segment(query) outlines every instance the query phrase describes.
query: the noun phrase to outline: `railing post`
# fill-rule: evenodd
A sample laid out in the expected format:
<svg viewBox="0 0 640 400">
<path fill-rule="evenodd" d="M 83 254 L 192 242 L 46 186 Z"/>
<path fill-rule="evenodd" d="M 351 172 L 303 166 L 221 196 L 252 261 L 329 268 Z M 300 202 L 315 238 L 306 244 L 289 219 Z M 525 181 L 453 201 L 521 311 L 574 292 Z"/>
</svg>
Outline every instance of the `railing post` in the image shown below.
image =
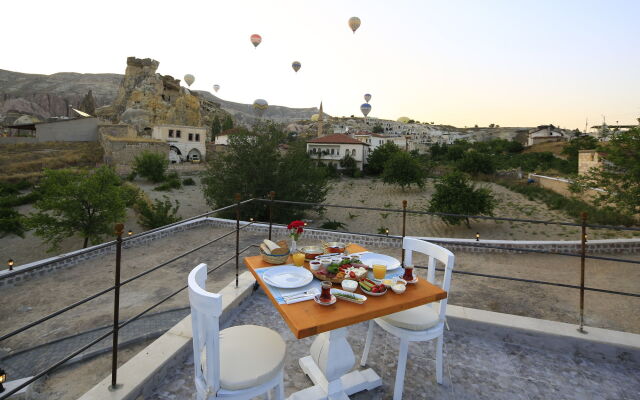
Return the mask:
<svg viewBox="0 0 640 400">
<path fill-rule="evenodd" d="M 114 301 L 112 347 L 112 371 L 111 378 L 112 381 L 110 389 L 112 390 L 117 389 L 117 368 L 118 346 L 119 320 L 119 308 L 120 286 L 121 259 L 122 237 L 124 227 L 125 226 L 121 223 L 115 225 L 116 241 L 116 253 Z"/>
<path fill-rule="evenodd" d="M 241 195 L 238 193 L 235 194 L 236 206 L 236 249 L 235 260 L 236 276 L 235 280 L 236 284 L 237 289 L 239 285 L 239 238 L 240 230 L 239 232 L 240 226 L 240 201 Z"/>
<path fill-rule="evenodd" d="M 581 238 L 581 271 L 580 294 L 580 315 L 578 332 L 585 334 L 587 333 L 584 329 L 584 303 L 585 281 L 585 266 L 586 246 L 587 236 L 586 227 L 587 217 L 587 213 L 583 212 L 581 214 L 582 223 Z"/>
<path fill-rule="evenodd" d="M 402 205 L 403 210 L 402 213 L 402 238 L 404 242 L 404 240 L 406 233 L 406 218 L 407 204 L 407 200 L 403 200 Z M 401 264 L 404 268 L 405 253 L 403 248 L 403 244 L 401 244 Z"/>
<path fill-rule="evenodd" d="M 270 191 L 269 195 L 268 195 L 270 200 L 269 205 L 269 232 L 268 237 L 270 241 L 272 238 L 272 225 L 273 207 L 275 195 L 275 191 Z"/>
</svg>

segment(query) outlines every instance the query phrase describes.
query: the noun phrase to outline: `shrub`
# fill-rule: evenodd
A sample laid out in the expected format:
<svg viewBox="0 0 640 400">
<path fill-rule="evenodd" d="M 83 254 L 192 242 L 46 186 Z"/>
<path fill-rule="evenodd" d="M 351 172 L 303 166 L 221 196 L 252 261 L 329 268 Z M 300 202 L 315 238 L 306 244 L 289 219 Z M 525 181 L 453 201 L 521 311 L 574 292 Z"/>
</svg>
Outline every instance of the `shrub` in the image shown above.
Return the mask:
<svg viewBox="0 0 640 400">
<path fill-rule="evenodd" d="M 8 234 L 14 234 L 24 238 L 24 227 L 22 223 L 22 216 L 16 211 L 9 208 L 0 208 L 0 237 L 4 237 Z"/>
<path fill-rule="evenodd" d="M 143 151 L 142 153 L 135 157 L 134 164 L 134 172 L 138 175 L 149 180 L 153 183 L 158 183 L 165 180 L 165 175 L 168 165 L 168 159 L 164 154 L 149 152 L 151 151 Z"/>
<path fill-rule="evenodd" d="M 196 183 L 194 179 L 189 177 L 183 180 L 182 183 L 185 186 L 189 186 L 196 185 Z"/>
<path fill-rule="evenodd" d="M 323 229 L 335 230 L 339 230 L 341 229 L 346 230 L 346 224 L 343 223 L 335 220 L 328 220 L 322 224 L 321 227 Z"/>
<path fill-rule="evenodd" d="M 140 225 L 147 229 L 152 229 L 178 222 L 181 218 L 177 216 L 177 214 L 179 207 L 179 203 L 177 199 L 174 206 L 167 196 L 163 196 L 163 200 L 157 199 L 152 203 L 146 201 L 141 199 L 136 203 L 136 209 L 139 214 L 138 221 Z"/>
<path fill-rule="evenodd" d="M 182 186 L 178 172 L 173 171 L 165 176 L 165 182 L 161 185 L 154 188 L 155 191 L 170 191 L 174 189 L 180 189 Z"/>
</svg>

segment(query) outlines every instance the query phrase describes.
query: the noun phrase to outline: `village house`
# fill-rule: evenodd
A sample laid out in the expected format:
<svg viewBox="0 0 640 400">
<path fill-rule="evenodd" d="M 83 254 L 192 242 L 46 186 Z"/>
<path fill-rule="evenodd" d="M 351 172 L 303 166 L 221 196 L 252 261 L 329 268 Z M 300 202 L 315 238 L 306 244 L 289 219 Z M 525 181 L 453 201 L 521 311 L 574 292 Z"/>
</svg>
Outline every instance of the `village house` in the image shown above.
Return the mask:
<svg viewBox="0 0 640 400">
<path fill-rule="evenodd" d="M 528 136 L 528 140 L 527 145 L 530 146 L 540 143 L 549 142 L 567 141 L 568 137 L 564 131 L 558 128 L 553 125 L 541 125 L 537 127 L 530 130 Z"/>
<path fill-rule="evenodd" d="M 206 155 L 206 148 L 207 128 L 201 127 L 165 124 L 154 126 L 152 132 L 152 138 L 164 141 L 170 144 L 169 155 L 169 159 L 171 163 L 178 163 L 186 161 L 198 162 L 204 159 Z"/>
<path fill-rule="evenodd" d="M 332 134 L 313 139 L 307 142 L 307 151 L 313 159 L 317 159 L 328 165 L 332 165 L 340 169 L 340 161 L 347 154 L 356 160 L 358 168 L 362 170 L 369 152 L 370 145 L 366 143 L 343 134 Z"/>
<path fill-rule="evenodd" d="M 408 146 L 408 138 L 403 136 L 387 136 L 369 132 L 362 131 L 354 134 L 353 135 L 354 138 L 370 145 L 369 149 L 370 153 L 380 146 L 388 142 L 392 142 L 401 149 L 406 150 Z"/>
</svg>

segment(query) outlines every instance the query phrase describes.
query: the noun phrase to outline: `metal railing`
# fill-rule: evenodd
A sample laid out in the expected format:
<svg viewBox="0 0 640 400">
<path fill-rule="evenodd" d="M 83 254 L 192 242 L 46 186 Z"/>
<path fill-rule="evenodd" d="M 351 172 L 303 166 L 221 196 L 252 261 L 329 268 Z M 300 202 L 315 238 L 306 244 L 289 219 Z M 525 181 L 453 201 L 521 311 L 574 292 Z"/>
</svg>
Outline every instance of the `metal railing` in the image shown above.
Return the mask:
<svg viewBox="0 0 640 400">
<path fill-rule="evenodd" d="M 456 270 L 452 272 L 463 275 L 504 280 L 574 289 L 580 291 L 579 331 L 584 333 L 584 295 L 587 291 L 625 296 L 640 297 L 638 293 L 629 293 L 585 286 L 585 259 L 594 259 L 639 264 L 639 261 L 616 258 L 587 255 L 587 228 L 640 231 L 640 228 L 587 224 L 587 215 L 583 213 L 581 223 L 533 220 L 528 219 L 427 212 L 407 209 L 407 201 L 403 200 L 401 209 L 366 207 L 278 200 L 275 199 L 275 192 L 271 191 L 265 198 L 254 198 L 242 201 L 239 194 L 235 196 L 235 203 L 197 216 L 168 225 L 123 238 L 124 227 L 121 223 L 116 225 L 116 239 L 88 249 L 55 259 L 48 263 L 57 262 L 101 248 L 116 246 L 115 261 L 114 284 L 107 288 L 5 334 L 0 337 L 1 342 L 41 324 L 77 307 L 110 292 L 114 291 L 113 324 L 109 331 L 74 351 L 12 390 L 0 393 L 0 400 L 5 399 L 40 378 L 58 368 L 78 355 L 111 335 L 112 339 L 111 351 L 112 357 L 111 388 L 117 391 L 117 362 L 119 346 L 118 339 L 119 330 L 171 299 L 186 289 L 186 284 L 127 320 L 120 322 L 120 288 L 203 248 L 235 234 L 235 253 L 211 269 L 207 273 L 212 273 L 235 259 L 235 283 L 237 288 L 239 273 L 239 256 L 257 244 L 252 244 L 240 249 L 240 231 L 254 224 L 253 218 L 241 227 L 241 210 L 243 205 L 253 202 L 261 202 L 266 204 L 268 215 L 268 236 L 271 240 L 274 226 L 285 226 L 273 222 L 274 207 L 278 204 L 308 208 L 319 208 L 330 207 L 350 209 L 402 213 L 402 230 L 400 235 L 348 232 L 358 235 L 381 238 L 391 237 L 401 239 L 407 236 L 407 214 L 462 217 L 466 218 L 551 225 L 573 226 L 581 228 L 580 253 L 573 253 L 535 249 L 517 248 L 500 246 L 489 243 L 458 243 L 466 247 L 478 247 L 511 251 L 548 254 L 581 258 L 580 286 L 561 283 L 488 274 Z M 235 210 L 235 229 L 184 252 L 123 281 L 120 280 L 123 242 L 147 235 L 221 212 Z M 329 229 L 313 228 L 318 231 L 337 232 Z M 421 265 L 416 268 L 426 268 Z M 21 272 L 13 270 L 14 274 Z M 437 240 L 433 242 L 447 242 Z"/>
</svg>

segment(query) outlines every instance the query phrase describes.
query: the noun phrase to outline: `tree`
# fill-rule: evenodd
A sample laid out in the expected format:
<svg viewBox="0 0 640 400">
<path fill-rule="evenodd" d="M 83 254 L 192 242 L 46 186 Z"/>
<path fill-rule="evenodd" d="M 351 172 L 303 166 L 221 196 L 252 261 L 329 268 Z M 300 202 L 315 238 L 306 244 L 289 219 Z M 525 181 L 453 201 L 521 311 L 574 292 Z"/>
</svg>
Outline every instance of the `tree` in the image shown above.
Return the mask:
<svg viewBox="0 0 640 400">
<path fill-rule="evenodd" d="M 140 225 L 147 229 L 152 229 L 178 222 L 181 218 L 177 216 L 177 214 L 179 207 L 179 201 L 175 199 L 175 207 L 167 196 L 163 196 L 163 200 L 157 199 L 152 203 L 149 202 L 144 199 L 139 199 L 136 204 L 136 208 L 139 214 L 138 217 L 138 221 Z"/>
<path fill-rule="evenodd" d="M 78 108 L 88 114 L 94 116 L 96 111 L 96 105 L 95 100 L 93 96 L 92 90 L 89 90 L 89 91 L 83 98 Z"/>
<path fill-rule="evenodd" d="M 475 175 L 480 174 L 478 173 L 490 174 L 494 173 L 496 169 L 493 157 L 489 154 L 477 151 L 469 151 L 463 154 L 462 158 L 457 161 L 456 166 L 459 170 Z"/>
<path fill-rule="evenodd" d="M 90 240 L 95 245 L 104 235 L 113 234 L 114 224 L 124 219 L 126 207 L 131 203 L 137 194 L 133 189 L 124 185 L 112 169 L 104 166 L 91 172 L 87 171 L 73 171 L 68 169 L 56 170 L 46 170 L 38 188 L 41 197 L 34 205 L 37 211 L 27 218 L 27 226 L 35 230 L 35 234 L 43 238 L 53 246 L 49 250 L 55 250 L 63 239 L 79 234 L 84 240 L 83 247 L 87 247 Z"/>
<path fill-rule="evenodd" d="M 576 185 L 580 191 L 589 188 L 600 188 L 605 192 L 599 192 L 594 204 L 612 208 L 621 213 L 633 216 L 640 214 L 640 128 L 636 127 L 624 132 L 620 132 L 612 136 L 609 142 L 599 146 L 598 150 L 605 160 L 605 165 L 601 168 L 593 168 L 586 173 L 576 179 Z"/>
<path fill-rule="evenodd" d="M 233 120 L 231 116 L 227 114 L 224 119 L 222 123 L 222 130 L 225 131 L 225 130 L 232 129 L 234 126 Z"/>
<path fill-rule="evenodd" d="M 205 198 L 211 207 L 221 207 L 234 203 L 234 194 L 239 193 L 243 199 L 264 197 L 271 191 L 275 191 L 278 198 L 294 201 L 309 202 L 323 202 L 326 196 L 328 183 L 324 170 L 306 153 L 306 144 L 302 142 L 292 143 L 284 155 L 278 151 L 278 145 L 284 141 L 286 136 L 279 127 L 271 123 L 260 123 L 255 125 L 252 132 L 243 132 L 230 136 L 230 142 L 225 153 L 213 161 L 202 179 Z M 305 210 L 312 207 L 296 206 L 275 206 L 274 211 L 274 220 L 285 222 L 300 218 Z M 246 218 L 251 217 L 264 220 L 268 218 L 267 208 L 258 202 L 242 205 L 241 217 Z M 233 210 L 225 215 L 233 215 Z"/>
<path fill-rule="evenodd" d="M 375 133 L 383 133 L 384 131 L 384 129 L 380 123 L 376 123 L 372 129 L 372 132 Z"/>
<path fill-rule="evenodd" d="M 351 177 L 355 176 L 358 169 L 357 163 L 355 159 L 348 154 L 346 154 L 340 161 L 340 167 L 342 168 L 342 172 L 346 175 Z"/>
<path fill-rule="evenodd" d="M 164 181 L 166 177 L 165 175 L 168 165 L 168 160 L 165 155 L 148 151 L 144 151 L 135 157 L 133 173 L 141 176 L 147 179 L 153 183 L 158 183 Z"/>
<path fill-rule="evenodd" d="M 392 142 L 389 142 L 377 147 L 374 151 L 369 154 L 367 158 L 367 171 L 372 174 L 377 175 L 381 174 L 383 171 L 386 163 L 391 157 L 394 154 L 401 151 L 399 147 Z"/>
<path fill-rule="evenodd" d="M 595 137 L 584 135 L 575 138 L 569 142 L 567 144 L 562 150 L 562 154 L 566 155 L 574 173 L 577 173 L 578 169 L 578 158 L 580 150 L 587 150 L 596 149 L 598 145 L 598 141 Z"/>
<path fill-rule="evenodd" d="M 454 216 L 444 215 L 440 217 L 445 223 L 455 225 L 465 222 L 465 225 L 470 229 L 470 223 L 468 215 L 492 215 L 496 202 L 489 188 L 476 188 L 466 175 L 458 171 L 456 171 L 443 176 L 435 186 L 436 191 L 432 197 L 427 211 L 432 212 L 452 214 L 461 214 L 467 216 Z"/>
<path fill-rule="evenodd" d="M 382 179 L 385 184 L 398 184 L 404 192 L 405 187 L 409 187 L 414 184 L 421 188 L 424 186 L 424 181 L 426 178 L 426 174 L 419 161 L 406 152 L 400 151 L 391 156 L 391 157 L 385 164 Z"/>
<path fill-rule="evenodd" d="M 215 137 L 219 135 L 221 133 L 222 129 L 221 123 L 219 117 L 215 115 L 212 121 L 211 128 L 212 136 L 211 140 L 215 140 Z"/>
</svg>

